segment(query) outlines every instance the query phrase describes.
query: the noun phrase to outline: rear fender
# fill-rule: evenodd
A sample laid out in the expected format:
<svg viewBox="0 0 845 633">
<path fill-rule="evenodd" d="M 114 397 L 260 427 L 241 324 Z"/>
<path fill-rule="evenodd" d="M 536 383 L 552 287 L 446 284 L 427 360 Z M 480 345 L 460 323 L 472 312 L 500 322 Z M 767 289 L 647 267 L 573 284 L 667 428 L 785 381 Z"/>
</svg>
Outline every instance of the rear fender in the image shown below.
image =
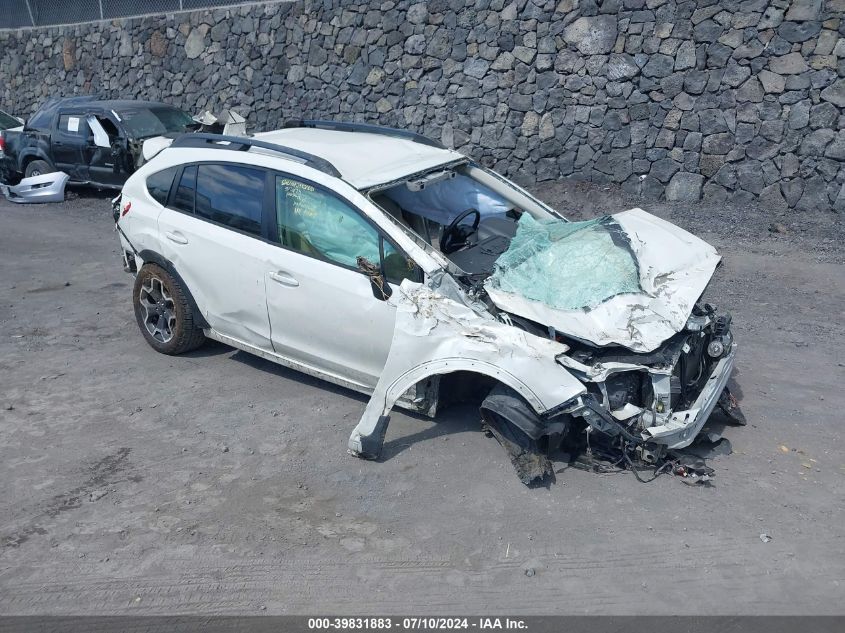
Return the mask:
<svg viewBox="0 0 845 633">
<path fill-rule="evenodd" d="M 195 323 L 204 329 L 210 328 L 194 298 L 189 288 L 173 264 L 169 260 L 158 253 L 150 250 L 141 250 L 136 257 L 136 262 L 139 258 L 143 264 L 150 263 L 156 264 L 163 268 L 176 279 L 181 286 L 193 311 L 193 318 Z"/>
</svg>

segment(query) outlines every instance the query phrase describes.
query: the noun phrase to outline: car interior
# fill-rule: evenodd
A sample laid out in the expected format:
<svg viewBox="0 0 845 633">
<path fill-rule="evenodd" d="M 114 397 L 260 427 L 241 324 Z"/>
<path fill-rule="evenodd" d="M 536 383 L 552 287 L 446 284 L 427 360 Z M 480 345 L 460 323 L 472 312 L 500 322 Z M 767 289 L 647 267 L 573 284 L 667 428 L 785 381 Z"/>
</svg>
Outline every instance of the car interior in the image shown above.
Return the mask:
<svg viewBox="0 0 845 633">
<path fill-rule="evenodd" d="M 496 260 L 508 247 L 516 231 L 519 218 L 523 211 L 517 204 L 483 183 L 465 165 L 460 167 L 432 172 L 373 193 L 370 198 L 401 226 L 421 239 L 429 246 L 440 252 L 463 271 L 470 274 L 490 274 Z"/>
</svg>

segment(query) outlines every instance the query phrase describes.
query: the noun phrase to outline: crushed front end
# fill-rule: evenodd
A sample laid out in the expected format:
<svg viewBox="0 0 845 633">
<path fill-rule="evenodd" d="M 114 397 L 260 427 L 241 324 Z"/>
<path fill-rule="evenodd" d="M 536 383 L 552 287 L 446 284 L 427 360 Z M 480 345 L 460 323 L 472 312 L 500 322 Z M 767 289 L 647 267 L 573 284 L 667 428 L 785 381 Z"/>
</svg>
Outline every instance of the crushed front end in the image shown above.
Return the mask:
<svg viewBox="0 0 845 633">
<path fill-rule="evenodd" d="M 718 314 L 713 306 L 705 304 L 695 307 L 683 330 L 669 339 L 654 352 L 635 353 L 619 347 L 599 348 L 573 343 L 569 351 L 557 357 L 557 361 L 585 383 L 587 393 L 562 406 L 554 415 L 567 415 L 571 421 L 610 440 L 618 439 L 636 450 L 638 457 L 646 463 L 657 464 L 668 451 L 685 448 L 693 442 L 716 406 L 721 406 L 727 416 L 735 422 L 742 423 L 742 418 L 727 387 L 734 363 L 736 346 L 731 331 L 730 314 Z"/>
</svg>

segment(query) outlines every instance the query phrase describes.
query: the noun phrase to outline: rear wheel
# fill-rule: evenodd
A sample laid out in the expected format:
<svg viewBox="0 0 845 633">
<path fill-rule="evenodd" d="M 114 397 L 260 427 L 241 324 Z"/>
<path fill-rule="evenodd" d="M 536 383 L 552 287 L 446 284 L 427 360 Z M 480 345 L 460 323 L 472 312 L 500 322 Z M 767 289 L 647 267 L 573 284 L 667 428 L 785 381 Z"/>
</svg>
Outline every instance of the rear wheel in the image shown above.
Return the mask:
<svg viewBox="0 0 845 633">
<path fill-rule="evenodd" d="M 155 264 L 145 264 L 137 274 L 133 290 L 133 304 L 137 322 L 147 342 L 157 351 L 170 355 L 176 355 L 198 348 L 205 340 L 203 331 L 195 322 L 192 308 L 185 290 L 177 280 L 165 269 Z"/>
<path fill-rule="evenodd" d="M 25 171 L 25 177 L 28 178 L 54 172 L 55 171 L 46 161 L 40 160 L 34 160 L 27 164 Z"/>
</svg>

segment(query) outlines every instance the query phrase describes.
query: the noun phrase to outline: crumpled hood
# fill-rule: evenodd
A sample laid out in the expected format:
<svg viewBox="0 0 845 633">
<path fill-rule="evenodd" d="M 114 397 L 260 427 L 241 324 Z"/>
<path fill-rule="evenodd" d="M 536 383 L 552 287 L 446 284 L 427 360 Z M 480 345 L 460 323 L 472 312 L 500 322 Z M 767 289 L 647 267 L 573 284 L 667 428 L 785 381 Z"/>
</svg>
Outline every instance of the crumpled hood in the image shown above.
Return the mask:
<svg viewBox="0 0 845 633">
<path fill-rule="evenodd" d="M 636 352 L 649 352 L 684 328 L 694 306 L 709 282 L 721 258 L 712 246 L 676 226 L 640 209 L 636 208 L 597 220 L 570 223 L 558 220 L 536 220 L 527 214 L 522 215 L 517 233 L 506 252 L 497 260 L 494 272 L 484 285 L 493 303 L 504 311 L 553 327 L 561 333 L 602 346 L 617 344 Z"/>
</svg>

